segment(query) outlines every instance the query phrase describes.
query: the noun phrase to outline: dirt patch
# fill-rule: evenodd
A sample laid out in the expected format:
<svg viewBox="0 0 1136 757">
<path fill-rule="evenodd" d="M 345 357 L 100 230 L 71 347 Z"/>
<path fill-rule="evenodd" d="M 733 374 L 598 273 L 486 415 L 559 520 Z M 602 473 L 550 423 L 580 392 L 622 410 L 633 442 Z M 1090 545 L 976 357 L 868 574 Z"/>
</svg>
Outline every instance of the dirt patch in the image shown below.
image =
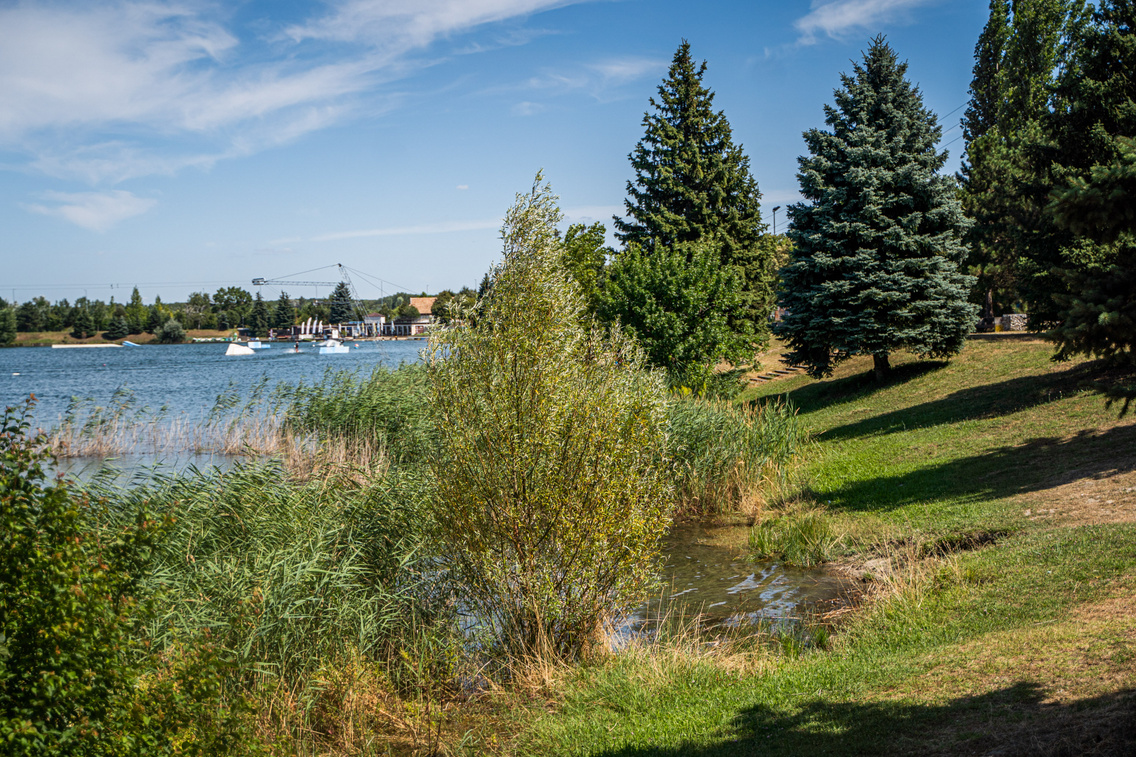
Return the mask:
<svg viewBox="0 0 1136 757">
<path fill-rule="evenodd" d="M 887 699 L 947 708 L 956 715 L 939 729 L 935 741 L 942 749 L 921 754 L 1039 755 L 1136 755 L 1136 599 L 1129 586 L 1117 586 L 1118 596 L 1078 608 L 1065 619 L 987 635 L 971 643 L 922 659 L 930 667 L 898 690 L 888 691 Z"/>
<path fill-rule="evenodd" d="M 1055 525 L 1079 526 L 1084 525 L 1136 522 L 1136 470 L 1116 470 L 1112 473 L 1075 479 L 1044 490 L 1023 495 L 1018 500 L 1023 506 L 1023 515 L 1033 521 L 1050 521 Z M 1076 476 L 1075 470 L 1064 477 Z"/>
</svg>

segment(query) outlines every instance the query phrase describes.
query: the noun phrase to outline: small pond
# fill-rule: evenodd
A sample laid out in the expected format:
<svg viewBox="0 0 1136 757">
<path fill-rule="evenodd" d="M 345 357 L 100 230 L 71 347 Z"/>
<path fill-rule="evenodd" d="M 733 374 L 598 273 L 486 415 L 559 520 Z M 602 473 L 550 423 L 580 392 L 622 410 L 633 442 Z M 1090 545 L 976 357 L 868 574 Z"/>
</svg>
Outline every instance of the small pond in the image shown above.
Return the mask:
<svg viewBox="0 0 1136 757">
<path fill-rule="evenodd" d="M 652 631 L 664 618 L 697 619 L 700 627 L 735 627 L 760 623 L 776 626 L 795 622 L 802 614 L 830 609 L 847 595 L 852 583 L 848 579 L 824 567 L 809 569 L 796 568 L 774 562 L 753 560 L 748 549 L 749 525 L 736 523 L 691 523 L 677 525 L 668 536 L 663 547 L 665 562 L 662 590 L 646 604 L 632 613 L 619 624 L 616 634 L 623 636 Z"/>
</svg>

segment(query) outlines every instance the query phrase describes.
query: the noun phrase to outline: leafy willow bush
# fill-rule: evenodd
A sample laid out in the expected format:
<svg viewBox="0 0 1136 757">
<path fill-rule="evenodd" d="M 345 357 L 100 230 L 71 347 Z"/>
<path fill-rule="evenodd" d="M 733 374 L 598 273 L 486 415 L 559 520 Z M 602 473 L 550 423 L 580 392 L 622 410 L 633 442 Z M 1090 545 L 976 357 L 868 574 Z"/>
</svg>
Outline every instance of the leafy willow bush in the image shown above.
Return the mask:
<svg viewBox="0 0 1136 757">
<path fill-rule="evenodd" d="M 661 377 L 645 369 L 641 350 L 618 332 L 608 335 L 584 323 L 584 298 L 562 269 L 562 245 L 554 230 L 561 217 L 553 195 L 539 175 L 530 194 L 518 196 L 503 225 L 504 259 L 479 307 L 477 326 L 461 325 L 438 332 L 430 339 L 428 355 L 430 395 L 439 443 L 430 461 L 438 488 L 433 515 L 443 547 L 439 558 L 462 588 L 468 609 L 492 631 L 496 648 L 518 656 L 546 651 L 570 658 L 589 645 L 605 616 L 636 602 L 653 577 L 658 540 L 669 523 L 670 496 L 667 483 L 656 462 L 665 445 L 664 420 L 665 393 Z"/>
<path fill-rule="evenodd" d="M 694 396 L 687 392 L 674 393 L 667 407 L 667 424 L 669 463 L 674 477 L 678 511 L 691 515 L 717 513 L 736 509 L 748 497 L 755 495 L 774 478 L 782 473 L 791 460 L 801 452 L 806 436 L 797 419 L 795 411 L 787 402 L 776 401 L 760 405 L 742 405 Z"/>
</svg>

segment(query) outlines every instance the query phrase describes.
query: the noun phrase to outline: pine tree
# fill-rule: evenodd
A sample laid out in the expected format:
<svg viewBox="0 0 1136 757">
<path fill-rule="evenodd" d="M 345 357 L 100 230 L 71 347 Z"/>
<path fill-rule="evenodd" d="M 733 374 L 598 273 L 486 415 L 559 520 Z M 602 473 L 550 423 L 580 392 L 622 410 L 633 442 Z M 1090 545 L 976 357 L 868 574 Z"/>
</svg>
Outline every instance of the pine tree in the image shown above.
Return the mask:
<svg viewBox="0 0 1136 757">
<path fill-rule="evenodd" d="M 124 316 L 118 316 L 113 318 L 108 328 L 103 334 L 103 338 L 110 341 L 122 339 L 130 335 L 129 325 Z"/>
<path fill-rule="evenodd" d="M 338 324 L 354 320 L 354 307 L 352 294 L 350 288 L 346 282 L 340 282 L 335 288 L 329 300 L 330 312 L 330 323 Z"/>
<path fill-rule="evenodd" d="M 254 336 L 261 337 L 267 336 L 269 326 L 270 318 L 267 304 L 264 300 L 260 292 L 258 291 L 255 298 L 252 309 L 252 314 L 249 321 L 250 325 L 250 329 Z"/>
<path fill-rule="evenodd" d="M 295 322 L 295 311 L 291 302 L 286 292 L 282 291 L 277 301 L 273 310 L 271 319 L 272 327 L 278 330 L 290 330 Z"/>
<path fill-rule="evenodd" d="M 138 334 L 142 333 L 147 323 L 149 313 L 147 308 L 144 304 L 137 287 L 134 287 L 132 293 L 129 303 L 125 309 L 125 316 L 130 334 Z"/>
<path fill-rule="evenodd" d="M 788 266 L 782 272 L 782 304 L 789 310 L 779 328 L 790 344 L 789 363 L 805 366 L 813 376 L 828 376 L 836 362 L 857 354 L 873 354 L 877 379 L 887 374 L 890 352 L 907 348 L 921 355 L 940 357 L 958 353 L 974 321 L 975 308 L 966 301 L 973 278 L 957 270 L 967 252 L 961 238 L 967 227 L 952 179 L 937 174 L 948 154 L 934 149 L 942 133 L 934 114 L 924 108 L 919 90 L 905 79 L 906 68 L 882 37 L 877 37 L 852 75 L 842 74 L 835 105 L 824 107 L 830 131 L 812 129 L 803 134 L 811 156 L 799 158 L 801 191 L 807 201 L 788 208 L 793 224 L 789 234 L 795 244 Z"/>
<path fill-rule="evenodd" d="M 616 236 L 626 245 L 637 245 L 647 255 L 660 248 L 674 249 L 681 244 L 714 239 L 721 252 L 721 263 L 735 267 L 744 280 L 742 306 L 729 314 L 733 328 L 761 345 L 767 337 L 767 316 L 773 301 L 772 253 L 762 241 L 766 226 L 760 218 L 760 193 L 741 147 L 733 143 L 731 128 L 723 112 L 713 110 L 713 93 L 702 84 L 707 63 L 696 68 L 685 40 L 675 54 L 667 77 L 658 88 L 658 100 L 650 98 L 651 109 L 643 117 L 645 134 L 629 157 L 636 177 L 627 183 L 626 219 L 615 218 Z"/>
<path fill-rule="evenodd" d="M 88 309 L 84 307 L 78 309 L 78 313 L 75 317 L 71 332 L 71 336 L 77 339 L 84 339 L 95 334 L 96 330 L 92 318 Z"/>
<path fill-rule="evenodd" d="M 1048 211 L 1059 228 L 1076 237 L 1063 251 L 1056 272 L 1065 286 L 1053 296 L 1059 322 L 1050 334 L 1058 344 L 1057 360 L 1087 353 L 1129 366 L 1136 365 L 1136 76 L 1136 3 L 1131 0 L 1100 0 L 1089 24 L 1079 26 L 1070 40 L 1071 57 L 1056 87 L 1051 125 L 1058 160 L 1053 172 L 1057 183 Z"/>
</svg>

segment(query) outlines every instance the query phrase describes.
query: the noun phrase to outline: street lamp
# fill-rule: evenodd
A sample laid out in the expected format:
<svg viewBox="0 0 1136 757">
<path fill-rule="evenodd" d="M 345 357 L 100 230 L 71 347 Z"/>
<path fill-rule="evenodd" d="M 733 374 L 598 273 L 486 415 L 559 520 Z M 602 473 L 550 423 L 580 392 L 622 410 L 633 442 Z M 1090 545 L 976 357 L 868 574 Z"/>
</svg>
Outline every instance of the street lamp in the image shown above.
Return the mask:
<svg viewBox="0 0 1136 757">
<path fill-rule="evenodd" d="M 777 211 L 781 209 L 782 206 L 778 205 L 773 207 L 772 212 L 773 210 L 773 232 L 776 237 L 776 215 Z"/>
</svg>

